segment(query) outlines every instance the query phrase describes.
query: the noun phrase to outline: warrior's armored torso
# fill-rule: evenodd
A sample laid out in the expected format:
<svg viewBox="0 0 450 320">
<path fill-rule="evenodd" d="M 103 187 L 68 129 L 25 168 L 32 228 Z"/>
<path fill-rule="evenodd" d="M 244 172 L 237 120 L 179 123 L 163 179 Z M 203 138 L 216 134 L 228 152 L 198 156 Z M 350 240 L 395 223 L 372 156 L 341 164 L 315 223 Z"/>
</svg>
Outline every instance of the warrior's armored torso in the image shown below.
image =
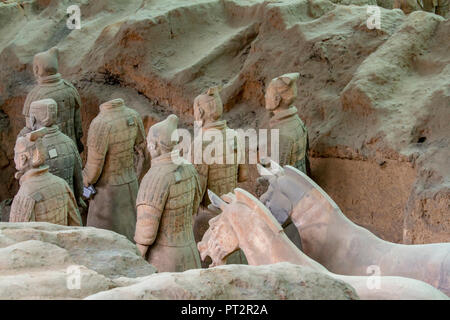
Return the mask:
<svg viewBox="0 0 450 320">
<path fill-rule="evenodd" d="M 194 164 L 202 182 L 202 191 L 204 195 L 202 202 L 202 206 L 207 206 L 210 202 L 209 198 L 206 194 L 206 190 L 210 190 L 218 195 L 222 195 L 231 192 L 237 187 L 239 166 L 238 151 L 239 146 L 235 131 L 226 126 L 226 121 L 218 121 L 209 125 L 203 133 L 203 140 L 202 150 L 203 160 L 201 164 Z M 207 130 L 217 130 L 221 133 L 223 146 L 214 149 L 211 144 L 217 143 L 216 139 L 211 139 L 207 138 Z M 217 159 L 222 158 L 222 163 L 214 163 L 208 164 L 207 158 L 209 157 Z M 217 156 L 213 153 L 218 151 L 223 153 Z M 193 152 L 199 152 L 194 146 Z"/>
<path fill-rule="evenodd" d="M 20 178 L 20 188 L 12 203 L 10 218 L 10 222 L 28 222 L 32 221 L 41 222 L 46 222 L 63 225 L 81 225 L 81 221 L 74 196 L 68 184 L 62 179 L 48 172 L 48 166 L 45 165 L 39 168 L 29 170 Z"/>
<path fill-rule="evenodd" d="M 181 247 L 188 246 L 194 242 L 194 238 L 192 226 L 192 216 L 195 210 L 197 210 L 200 196 L 197 175 L 192 164 L 184 162 L 178 165 L 172 162 L 171 153 L 167 153 L 153 160 L 151 168 L 144 177 L 141 183 L 136 203 L 136 206 L 145 205 L 151 206 L 161 212 L 158 233 L 155 241 L 155 245 L 160 244 L 166 246 Z M 155 216 L 156 222 L 158 218 Z"/>
<path fill-rule="evenodd" d="M 97 182 L 95 175 L 89 174 L 91 180 L 96 180 L 88 182 L 92 184 L 96 183 L 114 185 L 120 185 L 125 184 L 137 179 L 134 164 L 134 146 L 141 143 L 145 138 L 145 134 L 142 122 L 138 113 L 132 109 L 125 106 L 122 99 L 116 99 L 111 102 L 101 105 L 100 112 L 92 122 L 90 126 L 88 137 L 88 163 L 85 169 L 89 167 L 89 163 L 91 159 L 89 153 L 94 151 L 103 161 L 103 167 L 96 166 L 95 170 L 99 171 L 100 177 Z"/>
<path fill-rule="evenodd" d="M 79 111 L 81 104 L 80 96 L 74 86 L 67 81 L 61 79 L 60 74 L 54 75 L 39 79 L 39 84 L 35 86 L 27 96 L 23 109 L 23 114 L 27 117 L 29 116 L 30 104 L 34 101 L 49 98 L 55 100 L 58 106 L 57 119 L 56 123 L 62 132 L 68 136 L 76 143 L 82 137 L 81 117 Z"/>
<path fill-rule="evenodd" d="M 208 180 L 206 189 L 218 194 L 222 195 L 233 191 L 237 186 L 238 164 L 210 164 L 209 167 L 208 176 Z M 210 203 L 208 195 L 202 201 L 202 205 L 206 205 Z"/>
<path fill-rule="evenodd" d="M 68 183 L 72 190 L 74 190 L 74 177 L 76 173 L 79 177 L 77 183 L 81 185 L 77 188 L 82 188 L 81 167 L 81 159 L 75 144 L 71 139 L 60 131 L 59 131 L 57 126 L 48 127 L 48 133 L 41 139 L 46 149 L 46 163 L 49 167 L 49 172 L 63 179 Z M 80 172 L 75 172 L 76 169 Z"/>
<path fill-rule="evenodd" d="M 297 110 L 294 106 L 277 113 L 270 119 L 270 129 L 279 129 L 279 163 L 281 166 L 288 165 L 293 166 L 306 173 L 306 163 L 308 139 L 307 130 L 303 122 L 297 114 Z"/>
<path fill-rule="evenodd" d="M 192 216 L 194 209 L 198 205 L 199 193 L 198 183 L 195 170 L 191 164 L 186 163 L 179 165 L 172 163 L 169 153 L 152 160 L 152 166 L 143 179 L 139 191 L 136 203 L 136 206 L 145 205 L 151 206 L 161 212 L 158 233 L 155 243 L 167 246 L 185 246 L 194 241 L 192 226 Z M 156 224 L 159 217 L 154 217 Z"/>
</svg>

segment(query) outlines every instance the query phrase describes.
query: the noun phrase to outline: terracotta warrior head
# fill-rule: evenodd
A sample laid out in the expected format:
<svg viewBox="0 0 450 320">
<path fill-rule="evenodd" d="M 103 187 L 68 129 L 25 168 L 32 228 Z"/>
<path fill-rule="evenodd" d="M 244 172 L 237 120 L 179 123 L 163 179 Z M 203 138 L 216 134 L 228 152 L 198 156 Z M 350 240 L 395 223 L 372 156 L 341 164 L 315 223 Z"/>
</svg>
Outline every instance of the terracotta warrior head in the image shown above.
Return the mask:
<svg viewBox="0 0 450 320">
<path fill-rule="evenodd" d="M 57 119 L 57 104 L 55 100 L 51 99 L 44 99 L 35 101 L 30 104 L 30 125 L 33 126 L 29 129 L 35 130 L 39 129 L 43 127 L 50 127 L 56 123 Z"/>
<path fill-rule="evenodd" d="M 273 79 L 269 84 L 266 90 L 265 99 L 265 106 L 267 110 L 276 112 L 277 111 L 285 109 L 291 106 L 291 105 L 296 98 L 298 93 L 297 90 L 297 80 L 299 77 L 299 73 L 289 73 Z"/>
<path fill-rule="evenodd" d="M 151 156 L 151 158 L 155 158 L 163 154 L 171 152 L 178 142 L 179 139 L 177 134 L 178 118 L 177 116 L 172 114 L 168 116 L 165 120 L 157 123 L 150 127 L 147 137 L 147 146 Z"/>
<path fill-rule="evenodd" d="M 34 56 L 33 65 L 33 71 L 36 79 L 56 74 L 58 73 L 58 63 L 59 51 L 57 47 L 53 47 L 46 51 L 39 53 Z"/>
<path fill-rule="evenodd" d="M 215 87 L 207 89 L 206 93 L 200 95 L 195 98 L 194 103 L 194 115 L 195 121 L 200 122 L 204 124 L 214 122 L 220 120 L 223 113 L 223 105 L 219 92 L 220 94 L 221 87 Z"/>
<path fill-rule="evenodd" d="M 24 173 L 30 169 L 39 167 L 45 163 L 45 154 L 46 150 L 42 142 L 42 138 L 47 132 L 47 128 L 43 128 L 29 133 L 25 136 L 17 138 L 14 150 L 15 153 L 14 158 L 17 172 L 16 177 L 18 180 Z"/>
</svg>

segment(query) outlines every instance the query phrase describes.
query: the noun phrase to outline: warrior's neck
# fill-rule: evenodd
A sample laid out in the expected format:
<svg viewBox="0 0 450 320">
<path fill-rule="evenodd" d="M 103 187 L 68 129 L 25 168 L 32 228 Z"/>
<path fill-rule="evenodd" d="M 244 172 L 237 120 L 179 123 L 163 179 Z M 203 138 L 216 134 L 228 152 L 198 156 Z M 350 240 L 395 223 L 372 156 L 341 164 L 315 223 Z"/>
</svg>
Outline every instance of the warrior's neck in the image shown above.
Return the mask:
<svg viewBox="0 0 450 320">
<path fill-rule="evenodd" d="M 290 106 L 289 108 L 285 108 L 277 109 L 273 111 L 273 115 L 271 118 L 269 123 L 271 127 L 277 126 L 278 125 L 284 121 L 289 119 L 296 115 L 297 113 L 297 108 L 294 106 Z"/>
<path fill-rule="evenodd" d="M 61 74 L 57 73 L 58 74 L 46 75 L 45 75 L 38 77 L 37 82 L 38 80 L 38 84 L 50 84 L 59 83 L 57 82 L 61 81 Z"/>
</svg>

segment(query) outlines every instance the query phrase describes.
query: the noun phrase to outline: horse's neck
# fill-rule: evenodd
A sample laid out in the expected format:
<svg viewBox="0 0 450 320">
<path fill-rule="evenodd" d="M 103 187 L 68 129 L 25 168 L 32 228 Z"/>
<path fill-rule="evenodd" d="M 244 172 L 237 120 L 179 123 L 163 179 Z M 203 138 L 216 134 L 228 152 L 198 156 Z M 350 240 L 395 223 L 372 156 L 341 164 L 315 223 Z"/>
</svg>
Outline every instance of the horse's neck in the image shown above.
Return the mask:
<svg viewBox="0 0 450 320">
<path fill-rule="evenodd" d="M 320 203 L 316 202 L 310 205 L 305 205 L 300 203 L 295 206 L 291 215 L 291 219 L 299 231 L 302 243 L 302 250 L 309 256 L 315 259 L 320 257 L 325 254 L 333 254 L 324 249 L 331 247 L 342 247 L 342 243 L 346 243 L 356 236 L 358 231 L 357 226 L 345 217 L 339 209 L 331 210 L 329 204 L 325 203 Z"/>
<path fill-rule="evenodd" d="M 334 261 L 339 263 L 352 260 L 357 256 L 362 259 L 365 253 L 358 250 L 351 250 L 351 247 L 357 244 L 364 247 L 369 251 L 376 246 L 380 249 L 386 245 L 368 230 L 358 226 L 345 217 L 339 208 L 332 206 L 324 197 L 322 200 L 311 205 L 297 204 L 293 210 L 291 217 L 299 232 L 302 243 L 302 249 L 304 253 L 313 259 L 320 262 L 326 266 L 331 267 L 326 262 Z M 375 252 L 369 254 L 375 259 Z"/>
<path fill-rule="evenodd" d="M 235 230 L 238 237 L 240 249 L 244 252 L 249 265 L 257 265 L 272 264 L 280 262 L 290 262 L 299 265 L 307 266 L 319 271 L 327 271 L 324 267 L 311 259 L 299 250 L 288 238 L 283 231 L 279 232 L 275 232 L 262 221 L 256 221 L 256 219 L 250 219 L 247 221 L 252 221 L 251 226 L 244 227 L 241 223 Z"/>
</svg>

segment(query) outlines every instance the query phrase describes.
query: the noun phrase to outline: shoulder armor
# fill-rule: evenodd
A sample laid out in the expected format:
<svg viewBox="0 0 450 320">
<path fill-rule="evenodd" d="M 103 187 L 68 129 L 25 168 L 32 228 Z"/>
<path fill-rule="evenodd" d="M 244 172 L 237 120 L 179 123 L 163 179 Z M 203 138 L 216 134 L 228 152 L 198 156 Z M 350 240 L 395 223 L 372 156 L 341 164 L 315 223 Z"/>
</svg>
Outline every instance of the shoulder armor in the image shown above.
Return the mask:
<svg viewBox="0 0 450 320">
<path fill-rule="evenodd" d="M 74 85 L 70 82 L 68 81 L 63 79 L 62 81 L 64 85 L 68 87 L 74 91 L 74 94 L 75 92 L 78 97 L 78 92 Z"/>
<path fill-rule="evenodd" d="M 34 216 L 33 218 L 34 212 L 35 200 L 31 197 L 25 195 L 17 194 L 14 198 L 11 208 L 10 217 L 10 222 L 25 222 L 34 221 Z"/>
<path fill-rule="evenodd" d="M 299 117 L 298 116 L 300 124 L 300 125 L 306 133 L 307 129 L 307 128 L 305 124 L 301 118 Z"/>
<path fill-rule="evenodd" d="M 62 79 L 63 83 L 68 86 L 75 90 L 76 90 L 76 89 L 73 84 L 68 81 L 64 79 Z"/>
<path fill-rule="evenodd" d="M 62 82 L 63 80 L 64 85 L 68 86 L 73 92 L 75 96 L 76 101 L 77 99 L 77 104 L 80 105 L 81 105 L 81 97 L 79 95 L 78 91 L 73 84 L 68 81 L 63 79 Z"/>
<path fill-rule="evenodd" d="M 164 210 L 165 205 L 169 192 L 170 186 L 176 182 L 173 174 L 172 176 L 173 171 L 161 170 L 158 168 L 153 170 L 151 168 L 144 177 L 141 183 L 137 197 L 136 206 L 142 205 L 143 204 L 151 206 L 159 210 Z"/>
<path fill-rule="evenodd" d="M 180 165 L 182 166 L 189 172 L 194 176 L 198 176 L 197 170 L 195 169 L 194 165 L 186 160 Z"/>
</svg>

